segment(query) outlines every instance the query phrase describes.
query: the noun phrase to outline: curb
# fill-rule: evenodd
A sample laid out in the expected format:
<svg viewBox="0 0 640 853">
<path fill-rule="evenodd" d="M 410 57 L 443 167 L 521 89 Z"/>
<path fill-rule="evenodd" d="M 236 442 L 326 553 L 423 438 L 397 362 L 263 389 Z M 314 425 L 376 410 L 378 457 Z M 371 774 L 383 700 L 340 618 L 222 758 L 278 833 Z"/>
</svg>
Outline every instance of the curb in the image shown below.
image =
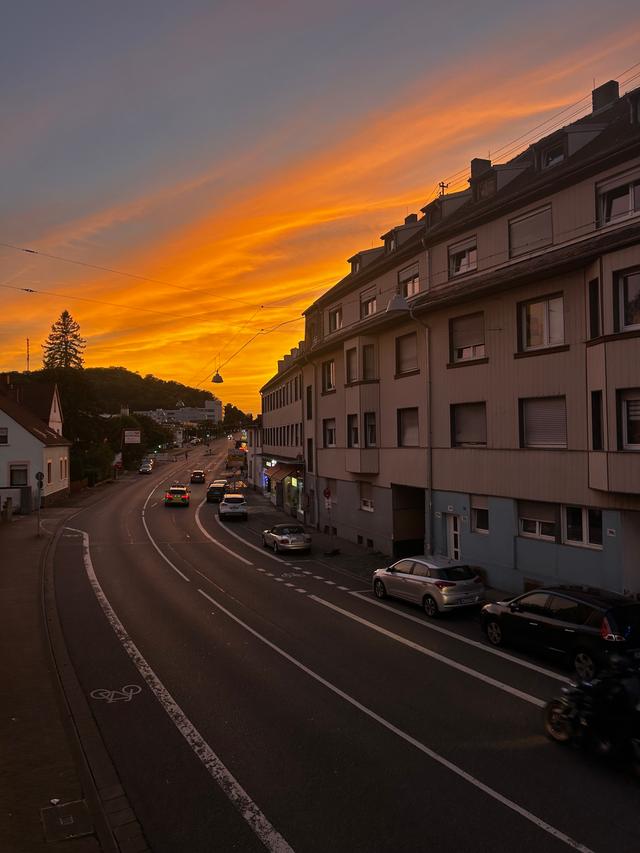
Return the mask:
<svg viewBox="0 0 640 853">
<path fill-rule="evenodd" d="M 40 560 L 42 585 L 41 591 L 43 619 L 50 652 L 52 679 L 59 706 L 63 728 L 67 734 L 83 791 L 94 823 L 95 834 L 104 853 L 144 853 L 150 849 L 103 741 L 79 682 L 69 656 L 57 611 L 53 575 L 53 559 L 57 545 L 67 522 L 73 516 L 61 521 L 56 532 L 45 548 Z"/>
</svg>

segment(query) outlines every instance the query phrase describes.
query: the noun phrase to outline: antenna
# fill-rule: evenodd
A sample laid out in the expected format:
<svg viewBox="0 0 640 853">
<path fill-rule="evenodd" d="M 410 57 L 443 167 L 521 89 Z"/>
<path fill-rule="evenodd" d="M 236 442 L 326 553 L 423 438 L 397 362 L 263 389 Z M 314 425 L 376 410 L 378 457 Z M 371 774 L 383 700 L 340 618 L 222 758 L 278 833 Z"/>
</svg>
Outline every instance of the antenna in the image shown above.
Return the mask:
<svg viewBox="0 0 640 853">
<path fill-rule="evenodd" d="M 439 195 L 444 197 L 445 191 L 449 186 L 449 184 L 442 181 L 438 184 L 440 191 Z"/>
</svg>

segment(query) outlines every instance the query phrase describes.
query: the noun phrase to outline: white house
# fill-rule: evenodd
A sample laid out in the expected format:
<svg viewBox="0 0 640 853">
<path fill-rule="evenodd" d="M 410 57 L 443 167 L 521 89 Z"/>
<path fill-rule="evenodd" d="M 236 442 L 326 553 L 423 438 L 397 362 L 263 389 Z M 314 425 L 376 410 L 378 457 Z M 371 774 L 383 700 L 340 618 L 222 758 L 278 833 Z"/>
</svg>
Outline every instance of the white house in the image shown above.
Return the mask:
<svg viewBox="0 0 640 853">
<path fill-rule="evenodd" d="M 70 442 L 61 435 L 62 419 L 59 396 L 56 386 L 36 385 L 16 388 L 8 385 L 0 388 L 0 501 L 3 505 L 7 497 L 12 497 L 13 509 L 28 512 L 37 506 L 38 492 L 38 473 L 43 474 L 41 493 L 42 505 L 48 505 L 68 495 L 70 482 L 69 455 Z M 47 417 L 47 422 L 36 415 L 36 411 Z"/>
</svg>

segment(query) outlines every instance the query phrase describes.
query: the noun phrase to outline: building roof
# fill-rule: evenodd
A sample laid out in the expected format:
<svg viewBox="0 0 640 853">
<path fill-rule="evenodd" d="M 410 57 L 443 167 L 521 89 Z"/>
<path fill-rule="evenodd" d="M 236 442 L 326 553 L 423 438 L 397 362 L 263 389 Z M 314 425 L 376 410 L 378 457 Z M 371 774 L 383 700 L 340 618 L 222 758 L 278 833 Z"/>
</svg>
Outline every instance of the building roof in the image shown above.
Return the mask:
<svg viewBox="0 0 640 853">
<path fill-rule="evenodd" d="M 26 430 L 45 446 L 71 446 L 72 442 L 50 429 L 48 425 L 34 414 L 31 410 L 18 403 L 4 392 L 0 390 L 0 409 L 19 425 Z"/>
<path fill-rule="evenodd" d="M 15 401 L 29 409 L 38 418 L 48 424 L 50 418 L 53 400 L 57 393 L 57 385 L 54 383 L 42 383 L 38 382 L 14 386 L 12 395 Z"/>
</svg>

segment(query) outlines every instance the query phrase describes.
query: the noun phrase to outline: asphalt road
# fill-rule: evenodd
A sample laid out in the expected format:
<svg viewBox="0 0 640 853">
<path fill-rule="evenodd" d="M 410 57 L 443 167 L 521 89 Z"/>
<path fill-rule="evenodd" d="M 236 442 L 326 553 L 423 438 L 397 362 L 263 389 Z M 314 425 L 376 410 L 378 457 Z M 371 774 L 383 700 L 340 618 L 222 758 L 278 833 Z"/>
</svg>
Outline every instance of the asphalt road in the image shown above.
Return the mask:
<svg viewBox="0 0 640 853">
<path fill-rule="evenodd" d="M 622 771 L 548 742 L 541 733 L 541 704 L 559 691 L 564 675 L 543 662 L 494 653 L 483 643 L 476 625 L 460 618 L 430 623 L 415 606 L 376 602 L 366 583 L 313 559 L 278 558 L 244 542 L 244 524 L 219 524 L 215 505 L 203 503 L 206 486 L 194 485 L 189 509 L 163 507 L 163 488 L 200 463 L 208 469 L 207 481 L 222 473 L 226 442 L 219 442 L 212 456 L 193 451 L 188 462 L 157 464 L 154 474 L 125 482 L 106 499 L 76 516 L 60 541 L 55 558 L 56 595 L 64 634 L 76 671 L 133 808 L 155 853 L 274 850 L 315 851 L 564 851 L 571 849 L 636 853 L 640 848 L 640 785 Z"/>
</svg>

